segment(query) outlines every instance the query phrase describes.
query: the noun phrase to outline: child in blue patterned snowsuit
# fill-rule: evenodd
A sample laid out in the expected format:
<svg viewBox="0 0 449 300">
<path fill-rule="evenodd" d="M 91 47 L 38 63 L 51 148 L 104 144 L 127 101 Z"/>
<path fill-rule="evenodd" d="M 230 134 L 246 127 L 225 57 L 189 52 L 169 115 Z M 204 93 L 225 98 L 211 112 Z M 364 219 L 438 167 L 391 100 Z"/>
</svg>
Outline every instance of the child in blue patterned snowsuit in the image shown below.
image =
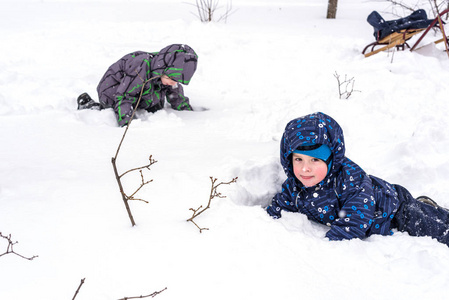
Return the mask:
<svg viewBox="0 0 449 300">
<path fill-rule="evenodd" d="M 367 174 L 355 163 L 346 157 L 343 131 L 337 122 L 329 116 L 322 113 L 315 113 L 289 121 L 282 137 L 280 153 L 281 163 L 288 178 L 282 185 L 282 191 L 274 196 L 271 205 L 267 207 L 268 214 L 275 218 L 281 218 L 281 210 L 303 213 L 311 220 L 330 226 L 325 236 L 330 240 L 340 240 L 358 238 L 363 239 L 373 234 L 390 235 L 394 227 L 413 236 L 430 236 L 449 246 L 449 211 L 439 206 L 430 198 L 423 196 L 416 199 L 402 186 L 389 183 L 379 178 Z"/>
</svg>

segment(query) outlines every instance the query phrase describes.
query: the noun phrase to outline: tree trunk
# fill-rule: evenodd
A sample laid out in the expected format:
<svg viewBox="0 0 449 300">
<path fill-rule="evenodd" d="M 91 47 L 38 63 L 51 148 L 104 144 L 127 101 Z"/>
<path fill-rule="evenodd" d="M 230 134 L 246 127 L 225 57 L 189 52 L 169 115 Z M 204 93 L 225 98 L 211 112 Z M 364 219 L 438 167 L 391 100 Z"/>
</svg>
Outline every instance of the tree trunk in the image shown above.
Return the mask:
<svg viewBox="0 0 449 300">
<path fill-rule="evenodd" d="M 327 15 L 327 19 L 335 19 L 336 17 L 338 2 L 338 0 L 329 0 L 328 5 Z"/>
</svg>

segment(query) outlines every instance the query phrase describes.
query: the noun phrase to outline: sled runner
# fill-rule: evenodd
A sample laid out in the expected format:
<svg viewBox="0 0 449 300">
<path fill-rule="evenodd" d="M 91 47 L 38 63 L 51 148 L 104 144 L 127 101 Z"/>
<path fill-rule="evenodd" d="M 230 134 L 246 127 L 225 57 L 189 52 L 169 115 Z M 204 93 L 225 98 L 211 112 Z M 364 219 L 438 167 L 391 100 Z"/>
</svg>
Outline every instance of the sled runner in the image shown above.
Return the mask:
<svg viewBox="0 0 449 300">
<path fill-rule="evenodd" d="M 362 53 L 367 57 L 375 54 L 389 49 L 395 47 L 399 50 L 405 50 L 405 47 L 410 48 L 410 46 L 406 43 L 410 39 L 415 35 L 423 31 L 425 29 L 414 29 L 410 30 L 402 30 L 398 32 L 395 32 L 384 38 L 370 44 L 365 47 Z M 371 46 L 371 51 L 365 54 L 366 50 Z M 375 50 L 373 49 L 377 46 L 384 46 Z"/>
<path fill-rule="evenodd" d="M 385 50 L 395 47 L 399 50 L 404 50 L 406 47 L 411 48 L 406 42 L 415 35 L 427 29 L 428 30 L 436 24 L 435 20 L 427 19 L 426 13 L 423 9 L 419 9 L 408 16 L 397 20 L 385 21 L 377 11 L 373 11 L 368 17 L 367 22 L 374 27 L 374 35 L 376 41 L 367 45 L 362 52 L 366 58 L 370 56 Z M 376 46 L 382 46 L 380 49 L 374 50 Z M 370 47 L 371 49 L 368 53 L 364 54 Z"/>
</svg>

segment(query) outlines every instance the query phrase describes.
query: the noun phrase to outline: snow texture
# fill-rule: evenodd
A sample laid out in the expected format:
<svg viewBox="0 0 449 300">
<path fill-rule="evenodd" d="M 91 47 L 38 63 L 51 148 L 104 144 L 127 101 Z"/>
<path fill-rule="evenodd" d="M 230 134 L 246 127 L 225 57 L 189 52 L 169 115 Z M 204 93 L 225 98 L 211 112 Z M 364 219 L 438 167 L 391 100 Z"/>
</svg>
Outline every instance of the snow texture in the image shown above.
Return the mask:
<svg viewBox="0 0 449 300">
<path fill-rule="evenodd" d="M 285 178 L 279 163 L 279 145 L 284 126 L 290 120 L 319 110 L 334 117 L 344 129 L 348 156 L 371 174 L 407 187 L 415 197 L 424 194 L 449 208 L 449 137 L 448 130 L 449 59 L 441 44 L 428 46 L 416 52 L 382 52 L 366 59 L 360 51 L 373 40 L 371 27 L 365 19 L 375 9 L 387 20 L 396 18 L 388 1 L 340 0 L 336 20 L 325 20 L 328 0 L 233 0 L 234 13 L 225 22 L 201 23 L 195 15 L 194 1 L 170 0 L 139 1 L 135 0 L 2 0 L 0 7 L 0 137 L 0 231 L 20 242 L 13 249 L 24 256 L 39 255 L 32 262 L 11 254 L 0 257 L 0 300 L 71 299 L 82 278 L 87 278 L 76 299 L 108 300 L 149 294 L 167 287 L 156 299 L 332 299 L 447 299 L 449 272 L 449 247 L 427 237 L 416 238 L 397 231 L 392 237 L 373 236 L 365 240 L 330 242 L 324 238 L 327 228 L 309 221 L 301 214 L 286 214 L 279 220 L 272 219 L 263 211 Z M 118 169 L 123 171 L 146 164 L 149 154 L 158 161 L 145 176 L 155 181 L 145 186 L 138 195 L 150 203 L 131 202 L 131 208 L 138 226 L 131 227 L 110 164 L 125 129 L 117 127 L 113 111 L 76 111 L 76 96 L 86 91 L 95 99 L 97 83 L 109 65 L 134 50 L 157 51 L 172 43 L 188 43 L 199 55 L 198 70 L 185 90 L 196 112 L 180 112 L 167 108 L 154 114 L 141 111 L 133 121 L 118 158 Z M 218 189 L 227 198 L 213 199 L 211 208 L 195 220 L 211 230 L 201 232 L 188 221 L 192 209 L 208 203 L 211 176 L 227 182 L 238 175 L 238 182 Z M 335 74 L 355 79 L 354 93 L 347 99 L 339 99 Z M 131 190 L 139 184 L 139 175 L 125 180 L 125 189 Z M 431 32 L 422 45 L 441 37 Z M 6 240 L 0 239 L 0 253 L 7 247 Z M 395 10 L 403 16 L 411 12 Z"/>
</svg>

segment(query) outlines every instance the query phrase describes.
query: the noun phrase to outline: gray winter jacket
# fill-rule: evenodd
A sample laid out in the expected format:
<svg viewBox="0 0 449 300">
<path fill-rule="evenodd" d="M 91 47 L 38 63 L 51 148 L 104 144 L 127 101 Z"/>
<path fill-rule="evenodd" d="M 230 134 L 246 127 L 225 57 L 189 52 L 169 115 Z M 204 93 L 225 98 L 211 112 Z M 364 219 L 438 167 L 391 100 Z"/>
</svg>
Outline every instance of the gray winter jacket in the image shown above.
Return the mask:
<svg viewBox="0 0 449 300">
<path fill-rule="evenodd" d="M 142 96 L 138 108 L 153 112 L 164 107 L 165 97 L 174 110 L 192 110 L 188 99 L 184 94 L 182 86 L 179 84 L 175 87 L 162 85 L 160 77 L 147 82 L 147 80 L 156 76 L 166 75 L 171 79 L 183 84 L 188 85 L 197 67 L 198 56 L 190 46 L 179 44 L 174 44 L 164 48 L 159 52 L 150 52 L 137 51 L 126 55 L 114 64 L 110 66 L 102 78 L 97 88 L 100 103 L 105 107 L 110 107 L 114 109 L 119 126 L 124 126 L 129 122 L 134 108 L 141 94 Z"/>
</svg>

